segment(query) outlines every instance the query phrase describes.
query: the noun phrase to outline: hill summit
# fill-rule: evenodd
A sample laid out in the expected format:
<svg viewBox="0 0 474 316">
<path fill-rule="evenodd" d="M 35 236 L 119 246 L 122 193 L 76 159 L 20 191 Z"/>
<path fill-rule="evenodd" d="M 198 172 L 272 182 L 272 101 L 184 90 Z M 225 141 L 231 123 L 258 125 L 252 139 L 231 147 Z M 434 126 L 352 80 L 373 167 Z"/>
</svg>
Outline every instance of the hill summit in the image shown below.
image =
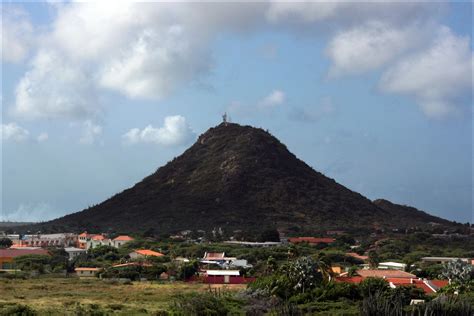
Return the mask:
<svg viewBox="0 0 474 316">
<path fill-rule="evenodd" d="M 91 208 L 39 225 L 45 230 L 72 229 L 76 230 L 103 231 L 142 232 L 150 228 L 161 233 L 188 229 L 195 230 L 207 230 L 218 227 L 228 230 L 258 230 L 264 227 L 274 227 L 292 231 L 337 228 L 384 227 L 414 225 L 428 222 L 445 221 L 418 211 L 411 217 L 409 211 L 402 219 L 394 215 L 394 207 L 380 207 L 360 194 L 352 191 L 313 169 L 294 155 L 277 139 L 262 129 L 230 123 L 223 123 L 203 133 L 194 144 L 181 155 L 132 187 Z"/>
</svg>

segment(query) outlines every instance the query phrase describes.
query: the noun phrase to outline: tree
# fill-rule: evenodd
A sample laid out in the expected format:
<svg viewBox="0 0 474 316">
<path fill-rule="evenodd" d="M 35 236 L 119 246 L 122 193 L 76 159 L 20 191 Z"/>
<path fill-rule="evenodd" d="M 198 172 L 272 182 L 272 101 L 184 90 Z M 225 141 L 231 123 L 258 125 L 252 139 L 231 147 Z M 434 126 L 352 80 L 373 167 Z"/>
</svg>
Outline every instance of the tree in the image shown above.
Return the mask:
<svg viewBox="0 0 474 316">
<path fill-rule="evenodd" d="M 7 248 L 11 247 L 13 243 L 11 239 L 7 238 L 0 238 L 0 248 Z"/>
<path fill-rule="evenodd" d="M 359 289 L 363 297 L 368 297 L 376 294 L 377 293 L 382 293 L 387 291 L 390 290 L 389 284 L 385 279 L 379 278 L 369 277 L 362 281 L 359 286 Z"/>
<path fill-rule="evenodd" d="M 181 280 L 185 280 L 193 276 L 197 273 L 199 266 L 198 262 L 195 260 L 192 261 L 187 263 L 185 263 L 180 266 L 177 274 L 177 278 Z"/>
<path fill-rule="evenodd" d="M 263 242 L 280 242 L 280 238 L 279 233 L 276 229 L 268 229 L 263 231 L 262 232 L 258 239 L 258 241 Z"/>
<path fill-rule="evenodd" d="M 314 260 L 310 257 L 302 257 L 289 264 L 287 273 L 289 280 L 293 287 L 293 289 L 301 293 L 314 288 L 321 283 L 323 278 L 322 274 L 318 270 L 318 266 Z"/>
<path fill-rule="evenodd" d="M 460 259 L 450 261 L 444 265 L 443 271 L 441 273 L 441 277 L 449 279 L 453 283 L 457 284 L 462 285 L 469 283 L 470 281 L 474 279 L 474 267 L 468 263 L 465 262 Z"/>
<path fill-rule="evenodd" d="M 370 252 L 369 250 L 368 257 L 369 265 L 372 269 L 377 268 L 379 263 L 380 263 L 380 258 L 378 254 L 375 250 L 371 250 Z"/>
</svg>

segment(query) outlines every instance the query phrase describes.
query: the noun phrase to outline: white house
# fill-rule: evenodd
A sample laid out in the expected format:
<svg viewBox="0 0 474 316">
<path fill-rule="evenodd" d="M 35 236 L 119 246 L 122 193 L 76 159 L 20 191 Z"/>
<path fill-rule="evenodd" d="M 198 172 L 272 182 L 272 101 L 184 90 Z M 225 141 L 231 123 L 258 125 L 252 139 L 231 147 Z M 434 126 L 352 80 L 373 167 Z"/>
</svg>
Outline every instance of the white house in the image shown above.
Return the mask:
<svg viewBox="0 0 474 316">
<path fill-rule="evenodd" d="M 69 260 L 72 260 L 78 256 L 83 253 L 86 253 L 86 250 L 84 249 L 72 247 L 67 247 L 63 249 L 68 253 L 69 257 Z"/>
<path fill-rule="evenodd" d="M 391 262 L 382 262 L 378 264 L 378 269 L 382 269 L 397 270 L 403 271 L 405 270 L 407 265 L 403 263 Z"/>
<path fill-rule="evenodd" d="M 94 268 L 83 267 L 79 268 L 76 268 L 75 271 L 78 277 L 79 276 L 80 278 L 85 277 L 95 277 L 96 275 L 100 270 L 99 268 Z"/>
</svg>

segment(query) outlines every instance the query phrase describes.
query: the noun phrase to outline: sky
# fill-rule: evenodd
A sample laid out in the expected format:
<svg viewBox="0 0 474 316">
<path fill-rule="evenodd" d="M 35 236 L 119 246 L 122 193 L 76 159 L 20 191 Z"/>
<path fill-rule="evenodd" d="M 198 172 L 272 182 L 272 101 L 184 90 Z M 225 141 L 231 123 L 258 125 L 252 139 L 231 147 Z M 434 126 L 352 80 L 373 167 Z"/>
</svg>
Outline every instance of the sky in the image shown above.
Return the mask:
<svg viewBox="0 0 474 316">
<path fill-rule="evenodd" d="M 287 145 L 288 149 L 313 168 L 371 199 L 384 198 L 396 203 L 413 206 L 434 215 L 461 222 L 473 222 L 472 74 L 473 58 L 471 2 L 295 2 L 185 3 L 110 1 L 80 2 L 2 2 L 1 151 L 2 200 L 0 220 L 21 221 L 45 221 L 95 205 L 139 181 L 181 153 L 209 128 L 220 123 L 222 114 L 226 112 L 233 122 L 265 128 Z"/>
</svg>

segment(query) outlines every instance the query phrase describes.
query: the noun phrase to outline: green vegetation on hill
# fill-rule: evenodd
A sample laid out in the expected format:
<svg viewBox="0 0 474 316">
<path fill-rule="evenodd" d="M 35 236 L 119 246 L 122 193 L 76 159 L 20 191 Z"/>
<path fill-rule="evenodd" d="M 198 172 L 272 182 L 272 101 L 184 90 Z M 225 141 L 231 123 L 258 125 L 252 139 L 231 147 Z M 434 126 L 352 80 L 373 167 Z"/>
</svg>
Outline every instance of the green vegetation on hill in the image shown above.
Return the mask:
<svg viewBox="0 0 474 316">
<path fill-rule="evenodd" d="M 313 169 L 294 155 L 277 139 L 262 129 L 228 123 L 222 123 L 206 132 L 184 153 L 132 187 L 93 207 L 52 221 L 23 229 L 50 231 L 109 231 L 136 232 L 151 229 L 164 233 L 188 229 L 209 231 L 219 227 L 227 231 L 239 230 L 260 232 L 266 228 L 281 228 L 296 232 L 320 230 L 329 228 L 360 229 L 372 229 L 376 227 L 410 227 L 435 222 L 447 225 L 453 224 L 417 210 L 403 212 L 404 216 L 398 216 L 398 210 L 380 203 L 373 203 L 361 195 L 348 189 Z"/>
</svg>

